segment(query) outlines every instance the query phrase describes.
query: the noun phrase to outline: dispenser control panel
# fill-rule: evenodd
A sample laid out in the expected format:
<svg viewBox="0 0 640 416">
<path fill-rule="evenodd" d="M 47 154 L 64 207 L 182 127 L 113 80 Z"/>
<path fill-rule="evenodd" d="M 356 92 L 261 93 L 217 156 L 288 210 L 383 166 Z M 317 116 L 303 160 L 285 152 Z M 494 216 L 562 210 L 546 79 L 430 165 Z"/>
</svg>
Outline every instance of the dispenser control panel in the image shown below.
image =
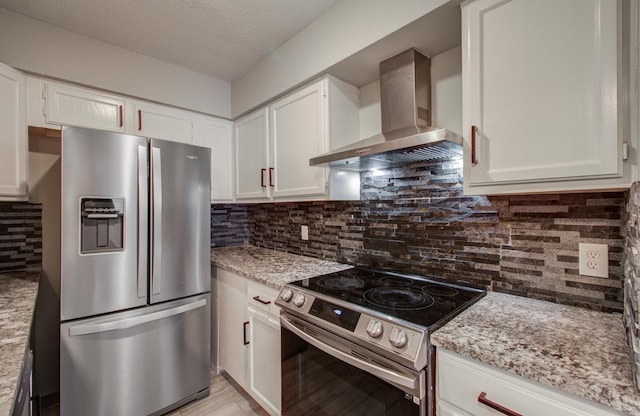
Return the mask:
<svg viewBox="0 0 640 416">
<path fill-rule="evenodd" d="M 80 204 L 81 240 L 81 253 L 85 254 L 116 251 L 124 250 L 123 232 L 124 230 L 124 198 L 92 198 L 81 198 Z"/>
</svg>

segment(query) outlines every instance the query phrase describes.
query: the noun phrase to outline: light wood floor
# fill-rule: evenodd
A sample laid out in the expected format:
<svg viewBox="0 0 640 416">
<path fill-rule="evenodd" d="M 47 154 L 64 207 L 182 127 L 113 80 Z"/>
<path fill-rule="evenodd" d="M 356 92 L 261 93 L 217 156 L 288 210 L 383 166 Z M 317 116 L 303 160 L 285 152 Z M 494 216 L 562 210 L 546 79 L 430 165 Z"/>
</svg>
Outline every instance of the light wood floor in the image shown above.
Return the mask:
<svg viewBox="0 0 640 416">
<path fill-rule="evenodd" d="M 169 414 L 171 416 L 268 416 L 268 413 L 261 408 L 252 398 L 227 375 L 218 375 L 213 372 L 211 372 L 210 391 L 209 396 L 184 406 Z"/>
</svg>

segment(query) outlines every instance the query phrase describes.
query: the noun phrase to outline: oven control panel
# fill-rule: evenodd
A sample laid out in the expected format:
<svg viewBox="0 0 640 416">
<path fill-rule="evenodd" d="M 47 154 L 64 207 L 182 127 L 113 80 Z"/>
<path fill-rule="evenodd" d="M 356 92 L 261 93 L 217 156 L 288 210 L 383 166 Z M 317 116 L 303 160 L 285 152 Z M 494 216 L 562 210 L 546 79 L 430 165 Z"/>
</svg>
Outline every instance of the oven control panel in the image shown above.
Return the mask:
<svg viewBox="0 0 640 416">
<path fill-rule="evenodd" d="M 326 299 L 316 297 L 309 293 L 285 287 L 281 291 L 277 302 L 281 307 L 295 311 L 299 314 L 316 318 L 315 321 L 321 320 L 327 330 L 340 333 L 346 338 L 364 345 L 371 345 L 400 356 L 414 363 L 426 359 L 426 348 L 425 331 L 420 331 L 393 320 L 354 310 Z"/>
</svg>

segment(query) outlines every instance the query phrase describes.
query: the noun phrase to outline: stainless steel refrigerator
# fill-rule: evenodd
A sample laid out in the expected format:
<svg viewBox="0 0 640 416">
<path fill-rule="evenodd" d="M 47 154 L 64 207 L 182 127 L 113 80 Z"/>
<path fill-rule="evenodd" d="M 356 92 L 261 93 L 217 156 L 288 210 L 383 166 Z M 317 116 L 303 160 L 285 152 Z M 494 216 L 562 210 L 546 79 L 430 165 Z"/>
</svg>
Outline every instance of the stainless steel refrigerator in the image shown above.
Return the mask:
<svg viewBox="0 0 640 416">
<path fill-rule="evenodd" d="M 210 327 L 210 149 L 167 141 L 80 128 L 63 127 L 59 162 L 41 183 L 40 198 L 43 205 L 43 282 L 59 300 L 60 411 L 62 415 L 137 415 L 160 414 L 209 393 Z M 40 366 L 49 377 L 55 370 L 46 369 L 47 344 L 56 342 L 46 337 L 47 311 L 52 312 L 55 296 L 36 307 L 36 357 L 39 343 L 44 351 Z"/>
</svg>

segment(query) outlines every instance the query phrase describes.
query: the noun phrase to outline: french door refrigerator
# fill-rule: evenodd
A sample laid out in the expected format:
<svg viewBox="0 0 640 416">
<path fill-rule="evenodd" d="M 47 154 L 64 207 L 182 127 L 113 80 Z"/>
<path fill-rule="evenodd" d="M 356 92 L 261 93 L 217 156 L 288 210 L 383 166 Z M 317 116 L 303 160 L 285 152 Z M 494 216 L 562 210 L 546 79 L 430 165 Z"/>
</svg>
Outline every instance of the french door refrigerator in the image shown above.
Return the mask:
<svg viewBox="0 0 640 416">
<path fill-rule="evenodd" d="M 210 333 L 210 149 L 167 141 L 80 128 L 63 127 L 61 143 L 59 202 L 59 264 L 43 262 L 45 278 L 53 280 L 59 266 L 60 411 L 62 415 L 138 415 L 161 414 L 192 400 L 209 394 Z M 56 237 L 49 242 L 44 234 L 43 253 L 55 251 Z M 43 218 L 48 205 L 43 202 Z"/>
</svg>

